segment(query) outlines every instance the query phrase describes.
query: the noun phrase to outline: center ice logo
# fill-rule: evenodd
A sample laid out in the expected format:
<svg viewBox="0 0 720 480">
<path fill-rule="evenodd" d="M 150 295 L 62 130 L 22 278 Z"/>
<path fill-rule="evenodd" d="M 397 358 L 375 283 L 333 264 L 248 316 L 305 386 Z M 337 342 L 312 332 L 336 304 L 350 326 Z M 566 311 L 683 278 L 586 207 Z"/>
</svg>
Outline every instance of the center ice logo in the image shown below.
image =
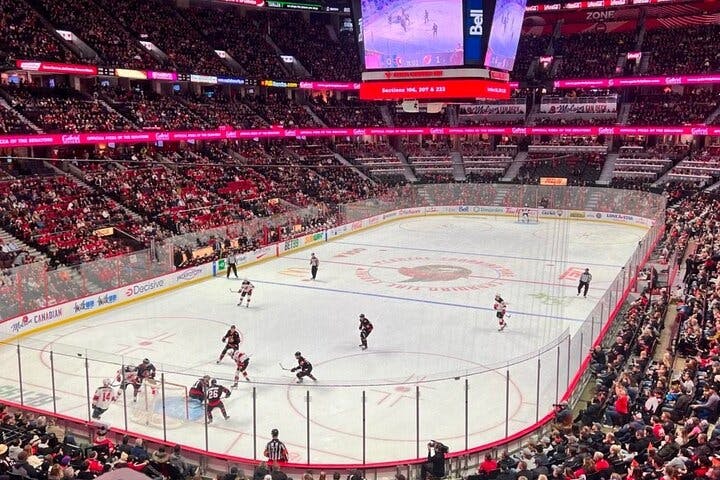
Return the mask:
<svg viewBox="0 0 720 480">
<path fill-rule="evenodd" d="M 443 264 L 434 265 L 423 265 L 415 267 L 401 267 L 397 272 L 410 278 L 402 281 L 405 282 L 413 282 L 428 281 L 432 282 L 443 281 L 450 281 L 470 277 L 472 273 L 470 269 L 458 266 Z"/>
<path fill-rule="evenodd" d="M 358 279 L 367 283 L 377 285 L 383 285 L 390 288 L 408 290 L 442 291 L 446 292 L 480 290 L 496 288 L 504 284 L 507 279 L 514 277 L 514 272 L 505 266 L 470 257 L 454 256 L 433 257 L 429 256 L 410 256 L 378 260 L 368 265 L 356 268 L 355 274 Z"/>
</svg>

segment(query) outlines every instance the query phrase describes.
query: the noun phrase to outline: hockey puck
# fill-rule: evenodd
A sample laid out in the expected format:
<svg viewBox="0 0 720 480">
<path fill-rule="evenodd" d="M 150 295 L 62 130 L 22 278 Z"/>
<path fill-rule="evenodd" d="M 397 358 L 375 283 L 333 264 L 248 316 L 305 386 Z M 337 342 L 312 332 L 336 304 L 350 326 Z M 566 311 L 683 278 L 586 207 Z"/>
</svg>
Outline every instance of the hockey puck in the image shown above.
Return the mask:
<svg viewBox="0 0 720 480">
<path fill-rule="evenodd" d="M 459 375 L 458 377 L 454 377 L 454 380 L 460 380 L 460 379 Z"/>
</svg>

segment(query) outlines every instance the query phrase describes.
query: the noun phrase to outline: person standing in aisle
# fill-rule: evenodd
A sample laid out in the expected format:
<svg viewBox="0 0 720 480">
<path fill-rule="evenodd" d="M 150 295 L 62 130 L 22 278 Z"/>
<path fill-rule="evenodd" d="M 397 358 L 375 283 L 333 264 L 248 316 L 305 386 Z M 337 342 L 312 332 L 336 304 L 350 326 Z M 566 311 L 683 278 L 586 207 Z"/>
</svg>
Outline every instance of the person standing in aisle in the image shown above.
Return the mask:
<svg viewBox="0 0 720 480">
<path fill-rule="evenodd" d="M 578 297 L 584 288 L 583 297 L 586 298 L 587 294 L 589 287 L 590 281 L 592 280 L 592 276 L 589 271 L 589 268 L 586 268 L 584 272 L 580 275 L 579 282 L 577 289 L 577 295 Z"/>
<path fill-rule="evenodd" d="M 236 255 L 234 251 L 230 250 L 227 256 L 227 273 L 226 278 L 230 279 L 230 275 L 231 269 L 236 277 L 234 278 L 239 278 L 238 276 L 236 267 L 237 259 Z"/>
<path fill-rule="evenodd" d="M 288 462 L 288 451 L 286 447 L 283 442 L 278 439 L 279 433 L 277 429 L 272 429 L 271 434 L 272 438 L 270 442 L 268 442 L 264 451 L 264 455 L 272 462 Z"/>
<path fill-rule="evenodd" d="M 318 270 L 319 264 L 319 260 L 314 253 L 311 253 L 310 261 L 311 271 L 311 275 L 313 281 L 314 279 L 315 281 Z"/>
</svg>

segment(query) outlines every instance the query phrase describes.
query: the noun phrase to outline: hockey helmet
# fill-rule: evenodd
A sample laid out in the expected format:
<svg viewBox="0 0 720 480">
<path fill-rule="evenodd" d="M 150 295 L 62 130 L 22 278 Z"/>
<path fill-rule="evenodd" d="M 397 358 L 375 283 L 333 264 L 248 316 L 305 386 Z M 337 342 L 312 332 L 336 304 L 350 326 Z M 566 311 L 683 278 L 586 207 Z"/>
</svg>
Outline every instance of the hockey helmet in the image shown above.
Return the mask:
<svg viewBox="0 0 720 480">
<path fill-rule="evenodd" d="M 361 318 L 365 318 L 365 315 L 364 314 L 360 314 L 359 317 Z"/>
<path fill-rule="evenodd" d="M 295 353 L 295 357 L 299 357 L 301 356 L 301 352 L 300 351 L 296 351 Z"/>
<path fill-rule="evenodd" d="M 104 387 L 108 387 L 111 383 L 111 380 L 107 378 L 103 380 L 103 385 Z"/>
<path fill-rule="evenodd" d="M 272 429 L 271 432 L 272 437 L 276 437 L 280 434 L 279 433 L 278 429 Z"/>
<path fill-rule="evenodd" d="M 148 358 L 145 358 L 142 363 L 145 364 L 149 364 L 150 362 Z"/>
<path fill-rule="evenodd" d="M 214 386 L 217 384 L 217 379 L 213 378 L 211 381 L 211 385 Z"/>
</svg>

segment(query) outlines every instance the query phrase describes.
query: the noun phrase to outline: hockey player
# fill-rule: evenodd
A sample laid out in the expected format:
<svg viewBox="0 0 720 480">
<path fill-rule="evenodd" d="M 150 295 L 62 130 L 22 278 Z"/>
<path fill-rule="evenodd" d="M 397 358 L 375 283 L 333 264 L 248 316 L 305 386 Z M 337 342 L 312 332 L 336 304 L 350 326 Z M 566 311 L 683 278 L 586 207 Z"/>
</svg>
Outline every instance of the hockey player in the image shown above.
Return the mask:
<svg viewBox="0 0 720 480">
<path fill-rule="evenodd" d="M 529 215 L 530 213 L 530 209 L 526 203 L 522 209 L 521 208 L 520 214 L 521 212 L 520 219 L 521 223 L 530 223 L 530 219 Z"/>
<path fill-rule="evenodd" d="M 254 286 L 248 279 L 244 279 L 241 285 L 241 289 L 237 292 L 240 293 L 240 302 L 236 305 L 242 306 L 243 300 L 247 295 L 247 300 L 246 307 L 249 308 L 249 306 Z"/>
<path fill-rule="evenodd" d="M 234 352 L 239 348 L 240 340 L 240 334 L 236 329 L 236 325 L 231 325 L 230 329 L 226 333 L 222 338 L 221 341 L 226 343 L 224 348 L 215 364 L 220 363 L 228 351 L 231 350 Z"/>
<path fill-rule="evenodd" d="M 219 407 L 226 421 L 230 418 L 227 414 L 225 407 L 222 401 L 222 395 L 225 394 L 225 398 L 228 398 L 232 392 L 223 386 L 218 384 L 216 379 L 212 379 L 210 382 L 210 386 L 207 390 L 206 396 L 207 402 L 207 412 L 206 410 L 208 424 L 213 422 L 212 412 L 215 408 Z"/>
<path fill-rule="evenodd" d="M 116 400 L 115 392 L 111 385 L 110 379 L 104 379 L 102 386 L 96 389 L 92 401 L 92 418 L 96 420 L 100 420 L 100 416 L 108 409 L 110 404 Z"/>
<path fill-rule="evenodd" d="M 138 367 L 129 365 L 125 365 L 122 369 L 117 371 L 116 379 L 120 384 L 120 388 L 123 392 L 124 395 L 128 386 L 132 385 L 134 391 L 133 394 L 133 401 L 135 401 L 139 392 L 142 381 L 138 375 Z"/>
<path fill-rule="evenodd" d="M 151 363 L 149 359 L 145 358 L 141 364 L 137 368 L 138 377 L 141 384 L 144 379 L 154 379 L 156 374 L 156 367 Z"/>
<path fill-rule="evenodd" d="M 209 375 L 205 375 L 197 380 L 190 389 L 188 394 L 190 398 L 203 402 L 205 397 L 206 391 L 209 386 L 211 377 Z"/>
<path fill-rule="evenodd" d="M 503 331 L 507 325 L 505 320 L 507 305 L 503 298 L 499 294 L 495 294 L 495 302 L 493 308 L 495 310 L 499 325 L 498 331 Z"/>
<path fill-rule="evenodd" d="M 295 357 L 299 365 L 291 369 L 291 372 L 299 372 L 296 374 L 297 378 L 297 383 L 302 383 L 305 376 L 310 378 L 314 381 L 318 381 L 312 374 L 312 364 L 305 359 L 299 351 L 295 353 Z"/>
<path fill-rule="evenodd" d="M 235 388 L 238 386 L 238 382 L 241 372 L 246 381 L 251 381 L 250 380 L 246 371 L 250 361 L 249 356 L 242 352 L 236 351 L 233 355 L 233 359 L 236 363 L 236 370 L 234 378 L 234 383 L 231 388 Z"/>
<path fill-rule="evenodd" d="M 359 318 L 360 322 L 360 327 L 359 325 L 361 343 L 359 346 L 364 350 L 368 349 L 367 342 L 367 338 L 370 334 L 374 328 L 371 322 L 366 318 L 364 314 L 360 314 Z"/>
</svg>

